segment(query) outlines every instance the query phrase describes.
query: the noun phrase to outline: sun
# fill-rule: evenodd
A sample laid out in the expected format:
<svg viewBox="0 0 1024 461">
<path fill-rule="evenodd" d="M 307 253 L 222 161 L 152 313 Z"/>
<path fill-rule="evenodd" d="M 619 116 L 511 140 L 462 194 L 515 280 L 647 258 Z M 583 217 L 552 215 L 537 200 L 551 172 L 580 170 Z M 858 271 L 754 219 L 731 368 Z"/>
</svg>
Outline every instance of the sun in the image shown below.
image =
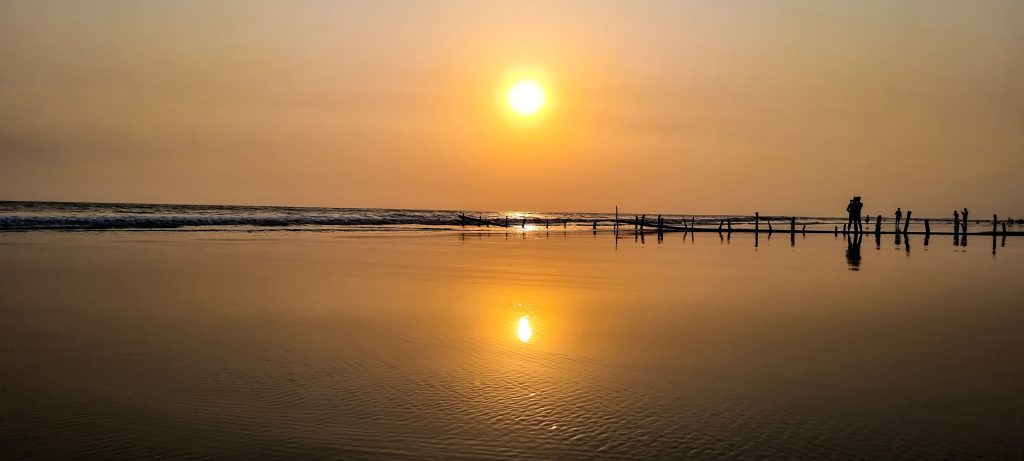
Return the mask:
<svg viewBox="0 0 1024 461">
<path fill-rule="evenodd" d="M 544 108 L 547 98 L 543 87 L 535 80 L 521 80 L 513 84 L 508 90 L 506 97 L 506 101 L 510 109 L 517 115 L 524 117 L 528 117 L 536 114 Z"/>
</svg>

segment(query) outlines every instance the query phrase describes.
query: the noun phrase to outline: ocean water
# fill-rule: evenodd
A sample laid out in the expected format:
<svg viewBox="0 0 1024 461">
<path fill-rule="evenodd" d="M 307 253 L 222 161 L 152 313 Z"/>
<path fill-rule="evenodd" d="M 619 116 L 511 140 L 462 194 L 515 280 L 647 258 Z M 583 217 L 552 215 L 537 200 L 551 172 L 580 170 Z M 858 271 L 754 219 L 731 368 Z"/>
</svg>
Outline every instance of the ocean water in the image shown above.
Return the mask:
<svg viewBox="0 0 1024 461">
<path fill-rule="evenodd" d="M 0 202 L 0 231 L 57 230 L 116 230 L 245 231 L 286 230 L 294 231 L 409 230 L 429 231 L 463 229 L 465 224 L 458 217 L 463 214 L 499 223 L 509 220 L 510 224 L 521 225 L 525 218 L 527 225 L 573 228 L 590 228 L 595 220 L 602 229 L 611 227 L 615 217 L 613 205 L 609 213 L 456 210 L 423 210 L 207 205 L 113 204 L 100 203 L 15 202 Z M 754 216 L 730 215 L 696 215 L 665 212 L 664 219 L 669 226 L 691 221 L 698 226 L 717 227 L 724 219 L 731 219 L 736 226 L 750 226 Z M 823 217 L 798 217 L 798 226 L 810 229 L 825 229 L 842 228 L 847 218 Z M 768 221 L 773 221 L 776 229 L 788 229 L 790 216 L 774 216 L 762 214 L 762 229 L 767 229 Z M 654 222 L 659 210 L 622 210 L 621 219 L 631 219 L 636 215 L 646 214 L 649 224 Z M 952 226 L 948 219 L 932 219 L 936 231 Z M 918 220 L 913 220 L 911 229 L 919 231 L 923 224 Z M 887 215 L 883 222 L 890 223 L 892 218 Z"/>
<path fill-rule="evenodd" d="M 629 233 L 531 227 L 497 231 L 485 229 L 304 232 L 165 231 L 9 232 L 0 234 L 0 364 L 0 459 L 111 458 L 568 459 L 1019 459 L 1024 457 L 1024 291 L 1024 243 L 972 236 L 967 243 L 944 237 L 852 241 L 826 234 L 799 236 L 668 234 L 663 239 Z"/>
</svg>

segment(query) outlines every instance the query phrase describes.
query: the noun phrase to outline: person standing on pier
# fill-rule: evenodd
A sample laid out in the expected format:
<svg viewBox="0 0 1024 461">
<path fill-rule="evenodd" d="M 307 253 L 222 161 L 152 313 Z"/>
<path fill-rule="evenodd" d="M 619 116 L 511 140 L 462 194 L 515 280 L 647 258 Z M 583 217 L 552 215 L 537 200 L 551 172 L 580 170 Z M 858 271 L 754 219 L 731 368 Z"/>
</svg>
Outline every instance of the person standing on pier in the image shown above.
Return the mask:
<svg viewBox="0 0 1024 461">
<path fill-rule="evenodd" d="M 854 200 L 850 199 L 846 208 L 848 215 L 848 220 L 846 228 L 852 230 L 854 227 L 854 210 L 853 212 L 854 206 Z"/>
<path fill-rule="evenodd" d="M 954 234 L 958 234 L 960 230 L 960 216 L 958 211 L 954 209 L 953 222 L 953 226 Z"/>
<path fill-rule="evenodd" d="M 901 219 L 902 219 L 903 214 L 900 208 L 898 207 L 895 213 L 895 228 L 897 233 L 899 233 Z"/>
<path fill-rule="evenodd" d="M 848 227 L 852 233 L 863 233 L 863 226 L 861 218 L 861 211 L 863 207 L 863 203 L 861 201 L 861 197 L 855 196 L 850 201 L 847 208 L 849 214 L 848 223 Z"/>
<path fill-rule="evenodd" d="M 965 207 L 962 212 L 963 224 L 963 233 L 965 234 L 967 233 L 968 225 L 968 209 Z"/>
</svg>

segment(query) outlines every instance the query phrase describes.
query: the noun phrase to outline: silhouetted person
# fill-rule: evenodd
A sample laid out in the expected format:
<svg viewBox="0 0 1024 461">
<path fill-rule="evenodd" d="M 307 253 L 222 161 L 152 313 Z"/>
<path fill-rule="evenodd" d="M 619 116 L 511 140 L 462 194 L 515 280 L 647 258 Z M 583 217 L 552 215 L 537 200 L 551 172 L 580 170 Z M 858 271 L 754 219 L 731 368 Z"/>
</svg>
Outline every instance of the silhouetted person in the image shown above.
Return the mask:
<svg viewBox="0 0 1024 461">
<path fill-rule="evenodd" d="M 853 271 L 858 271 L 861 263 L 861 245 L 863 236 L 860 234 L 856 234 L 847 238 L 848 245 L 846 251 L 846 257 L 849 269 Z"/>
<path fill-rule="evenodd" d="M 861 201 L 861 197 L 855 196 L 850 201 L 847 208 L 849 214 L 848 221 L 848 229 L 854 233 L 863 233 L 863 226 L 861 218 L 861 211 L 863 207 L 863 203 Z"/>
<path fill-rule="evenodd" d="M 896 212 L 895 213 L 895 229 L 897 233 L 899 232 L 900 228 L 900 224 L 903 214 L 900 208 L 897 208 Z"/>
<path fill-rule="evenodd" d="M 963 233 L 966 235 L 968 231 L 968 209 L 965 207 L 962 212 L 963 222 Z"/>
<path fill-rule="evenodd" d="M 960 216 L 958 211 L 954 209 L 953 221 L 953 225 L 954 235 L 958 234 L 960 230 Z"/>
<path fill-rule="evenodd" d="M 854 219 L 854 200 L 850 199 L 846 208 L 848 215 L 848 221 L 844 229 L 844 231 L 848 229 L 852 230 L 854 227 L 853 221 Z"/>
</svg>

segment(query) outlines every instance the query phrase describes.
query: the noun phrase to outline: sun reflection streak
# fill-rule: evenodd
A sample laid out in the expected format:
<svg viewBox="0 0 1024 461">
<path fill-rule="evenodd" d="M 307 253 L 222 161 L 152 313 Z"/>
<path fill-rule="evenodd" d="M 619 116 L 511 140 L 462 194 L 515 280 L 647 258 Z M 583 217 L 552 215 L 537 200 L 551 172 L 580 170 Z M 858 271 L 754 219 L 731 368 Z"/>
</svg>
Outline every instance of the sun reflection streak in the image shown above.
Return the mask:
<svg viewBox="0 0 1024 461">
<path fill-rule="evenodd" d="M 532 328 L 529 323 L 529 316 L 523 316 L 519 318 L 518 323 L 517 335 L 519 340 L 524 343 L 529 342 L 533 334 Z"/>
</svg>

